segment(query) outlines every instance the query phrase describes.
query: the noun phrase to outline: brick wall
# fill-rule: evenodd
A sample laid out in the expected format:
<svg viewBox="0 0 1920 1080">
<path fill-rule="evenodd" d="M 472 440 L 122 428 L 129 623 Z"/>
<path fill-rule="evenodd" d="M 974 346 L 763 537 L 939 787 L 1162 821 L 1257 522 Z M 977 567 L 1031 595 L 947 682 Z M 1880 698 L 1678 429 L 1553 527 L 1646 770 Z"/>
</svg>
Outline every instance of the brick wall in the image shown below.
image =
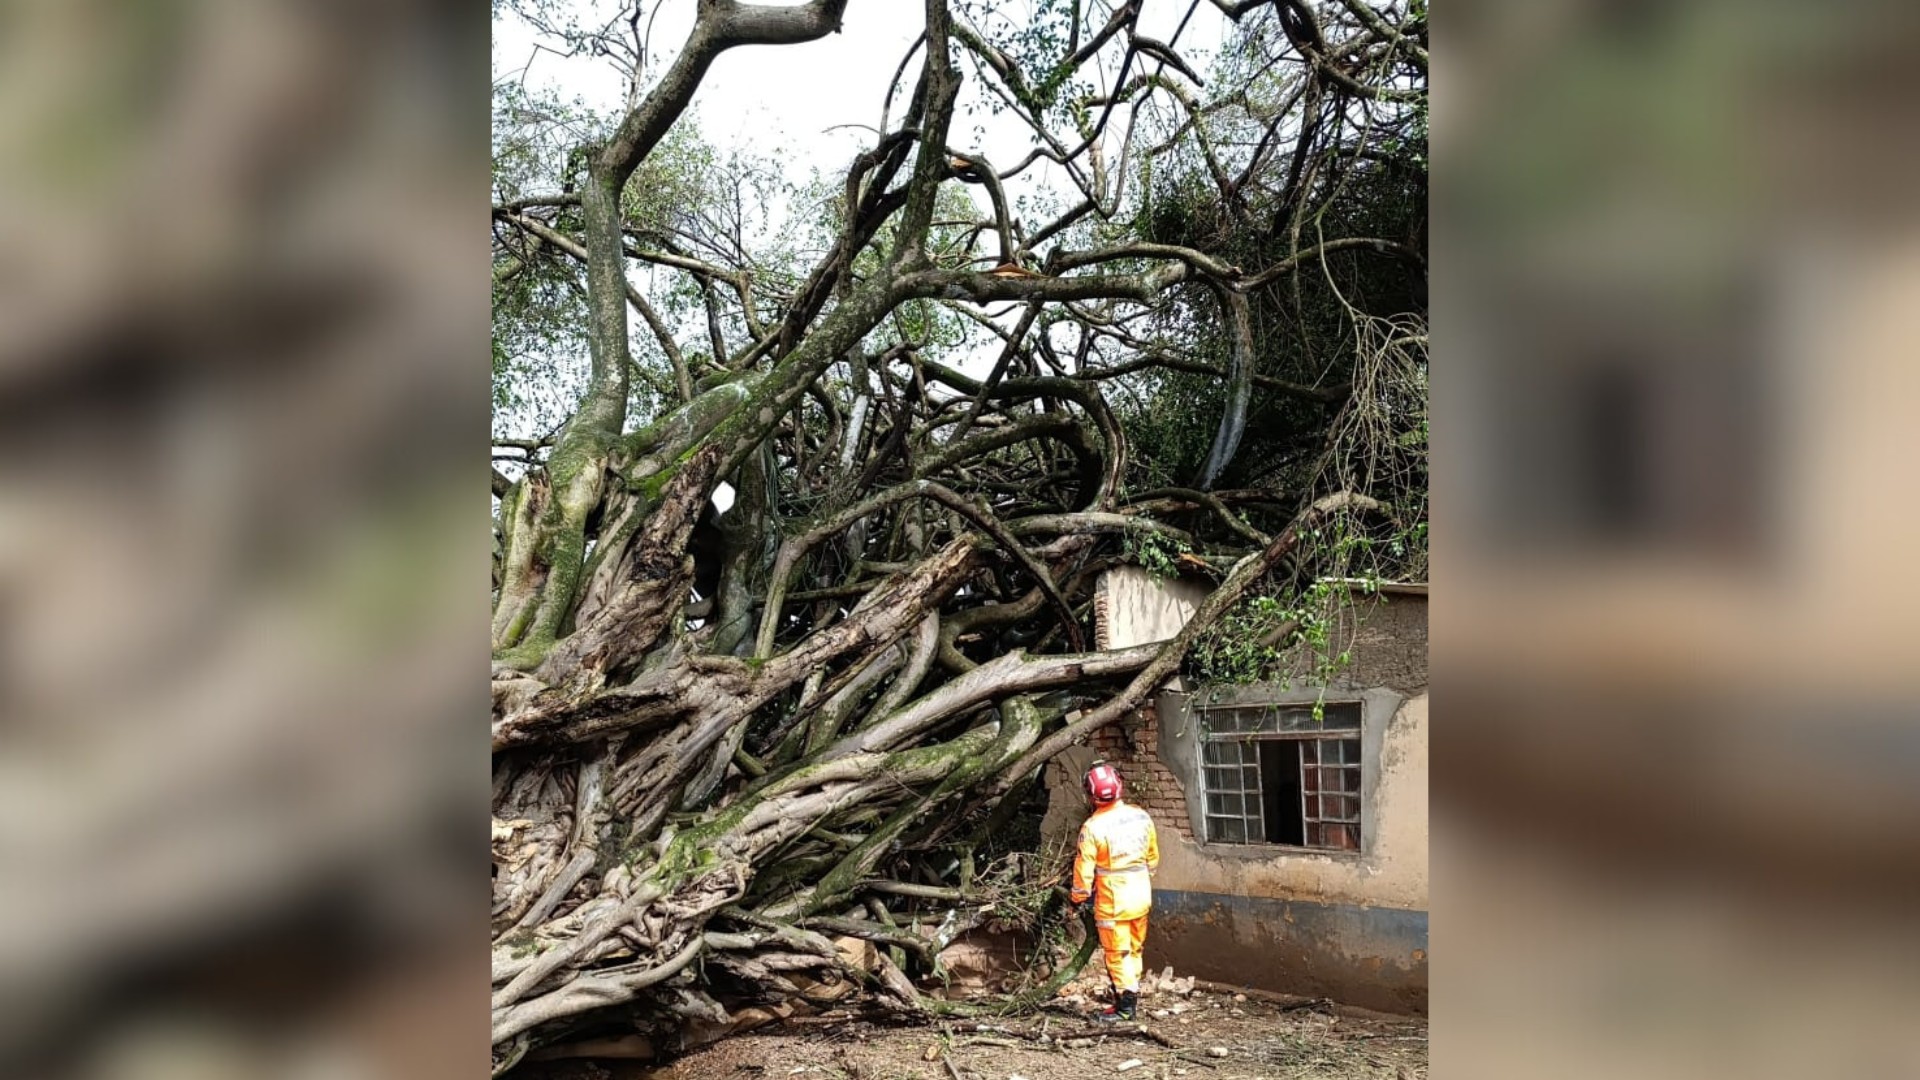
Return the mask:
<svg viewBox="0 0 1920 1080">
<path fill-rule="evenodd" d="M 1175 833 L 1190 841 L 1194 839 L 1183 790 L 1173 774 L 1158 758 L 1158 713 L 1151 703 L 1135 713 L 1093 734 L 1092 745 L 1096 755 L 1113 764 L 1121 771 L 1126 788 L 1126 800 L 1147 810 L 1161 833 Z"/>
</svg>

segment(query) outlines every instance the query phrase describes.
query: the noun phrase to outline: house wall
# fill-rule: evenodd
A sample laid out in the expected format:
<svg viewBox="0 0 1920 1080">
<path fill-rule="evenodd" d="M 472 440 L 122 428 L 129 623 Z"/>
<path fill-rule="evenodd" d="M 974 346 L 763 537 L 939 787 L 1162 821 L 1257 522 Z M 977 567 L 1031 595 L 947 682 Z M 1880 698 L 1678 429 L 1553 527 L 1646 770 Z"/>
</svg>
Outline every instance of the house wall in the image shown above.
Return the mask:
<svg viewBox="0 0 1920 1080">
<path fill-rule="evenodd" d="M 1090 745 L 1064 753 L 1049 766 L 1050 808 L 1042 829 L 1057 842 L 1069 842 L 1087 812 L 1079 778 L 1096 757 L 1119 765 L 1128 786 L 1128 800 L 1149 810 L 1159 827 L 1162 861 L 1154 880 L 1155 904 L 1145 958 L 1152 969 L 1171 964 L 1179 973 L 1277 991 L 1327 997 L 1363 1007 L 1417 1013 L 1426 1012 L 1428 882 L 1426 604 L 1424 595 L 1394 595 L 1363 601 L 1337 638 L 1353 650 L 1353 661 L 1338 681 L 1324 687 L 1300 684 L 1162 691 L 1150 706 L 1094 734 Z M 1242 702 L 1311 702 L 1321 695 L 1362 702 L 1362 842 L 1357 853 L 1327 853 L 1260 845 L 1205 844 L 1200 801 L 1198 706 Z M 1129 645 L 1127 625 L 1115 621 L 1107 627 L 1111 647 Z M 1133 599 L 1127 610 L 1152 610 L 1152 604 Z"/>
</svg>

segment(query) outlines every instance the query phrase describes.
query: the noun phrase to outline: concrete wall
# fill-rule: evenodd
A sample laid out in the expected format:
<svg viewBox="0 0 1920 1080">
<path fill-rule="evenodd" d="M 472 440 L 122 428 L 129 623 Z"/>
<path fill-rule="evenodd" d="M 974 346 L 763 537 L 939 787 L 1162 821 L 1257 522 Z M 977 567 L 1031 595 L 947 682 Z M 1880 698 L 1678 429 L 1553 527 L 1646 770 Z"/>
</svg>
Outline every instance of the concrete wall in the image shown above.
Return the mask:
<svg viewBox="0 0 1920 1080">
<path fill-rule="evenodd" d="M 1166 889 L 1156 887 L 1145 959 L 1150 971 L 1172 964 L 1177 972 L 1228 984 L 1331 999 L 1354 1006 L 1392 1013 L 1424 1015 L 1428 1012 L 1427 911 Z"/>
<path fill-rule="evenodd" d="M 1106 571 L 1096 583 L 1094 596 L 1095 648 L 1106 650 L 1167 641 L 1177 635 L 1212 588 L 1210 581 L 1189 577 L 1158 578 L 1138 566 L 1125 565 Z M 1177 674 L 1166 685 L 1171 688 L 1185 689 L 1185 681 Z"/>
<path fill-rule="evenodd" d="M 1406 1012 L 1426 1010 L 1428 878 L 1426 608 L 1425 595 L 1394 594 L 1364 604 L 1340 633 L 1355 655 L 1342 678 L 1329 686 L 1264 686 L 1162 691 L 1152 705 L 1093 736 L 1092 745 L 1064 753 L 1049 767 L 1050 807 L 1043 829 L 1050 838 L 1069 840 L 1087 811 L 1078 784 L 1087 764 L 1098 756 L 1121 767 L 1130 800 L 1151 812 L 1159 828 L 1162 856 L 1146 959 L 1154 969 L 1170 963 L 1179 973 L 1285 992 L 1324 996 L 1366 1007 Z M 1198 706 L 1242 702 L 1310 702 L 1321 696 L 1362 703 L 1362 850 L 1336 853 L 1261 845 L 1206 844 L 1199 800 L 1186 795 L 1200 790 Z M 1152 611 L 1153 604 L 1131 599 L 1111 610 Z M 1117 581 L 1113 596 L 1153 582 Z"/>
<path fill-rule="evenodd" d="M 1186 578 L 1156 578 L 1138 566 L 1119 566 L 1102 574 L 1095 587 L 1096 644 L 1100 649 L 1113 649 L 1168 640 L 1177 635 L 1211 589 L 1205 581 Z"/>
<path fill-rule="evenodd" d="M 1190 710 L 1161 703 L 1155 725 L 1157 771 L 1182 789 L 1177 805 L 1163 796 L 1155 821 L 1175 820 L 1175 830 L 1162 830 L 1162 865 L 1154 881 L 1163 961 L 1200 976 L 1295 993 L 1322 995 L 1371 1008 L 1420 1012 L 1426 1011 L 1428 885 L 1427 694 L 1406 698 L 1392 689 L 1328 688 L 1330 698 L 1358 697 L 1362 703 L 1362 832 L 1360 852 L 1318 852 L 1265 845 L 1204 844 L 1199 799 L 1185 800 L 1184 792 L 1199 790 L 1197 725 Z M 1260 693 L 1260 688 L 1241 688 L 1237 697 L 1282 701 L 1312 701 L 1317 689 Z M 1148 960 L 1156 960 L 1151 937 Z"/>
</svg>

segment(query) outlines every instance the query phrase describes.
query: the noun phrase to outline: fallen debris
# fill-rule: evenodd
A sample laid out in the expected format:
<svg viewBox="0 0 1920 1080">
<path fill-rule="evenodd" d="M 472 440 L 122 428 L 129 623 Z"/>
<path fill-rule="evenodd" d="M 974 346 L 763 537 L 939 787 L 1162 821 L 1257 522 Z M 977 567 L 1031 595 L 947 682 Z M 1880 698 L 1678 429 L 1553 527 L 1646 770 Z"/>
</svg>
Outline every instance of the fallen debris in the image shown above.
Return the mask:
<svg viewBox="0 0 1920 1080">
<path fill-rule="evenodd" d="M 851 1019 L 835 1026 L 791 1020 L 721 1040 L 644 1075 L 649 1080 L 708 1080 L 714 1078 L 889 1080 L 993 1080 L 1080 1080 L 1109 1075 L 1128 1080 L 1182 1080 L 1299 1077 L 1303 1080 L 1408 1080 L 1427 1075 L 1426 1026 L 1421 1020 L 1339 1011 L 1337 1025 L 1327 1024 L 1328 1017 L 1275 1004 L 1251 993 L 1240 1018 L 1230 1015 L 1231 993 L 1207 996 L 1222 1007 L 1205 1008 L 1200 1001 L 1182 1002 L 1185 1014 L 1166 1021 L 1095 1026 L 1085 1013 L 1069 1013 L 1055 1003 L 1037 1015 L 955 1019 L 933 1024 L 903 1025 L 872 1019 Z M 627 1080 L 633 1073 L 581 1071 L 586 1062 L 539 1062 L 524 1065 L 524 1080 Z M 1122 1071 L 1119 1066 L 1130 1060 L 1144 1063 Z"/>
</svg>

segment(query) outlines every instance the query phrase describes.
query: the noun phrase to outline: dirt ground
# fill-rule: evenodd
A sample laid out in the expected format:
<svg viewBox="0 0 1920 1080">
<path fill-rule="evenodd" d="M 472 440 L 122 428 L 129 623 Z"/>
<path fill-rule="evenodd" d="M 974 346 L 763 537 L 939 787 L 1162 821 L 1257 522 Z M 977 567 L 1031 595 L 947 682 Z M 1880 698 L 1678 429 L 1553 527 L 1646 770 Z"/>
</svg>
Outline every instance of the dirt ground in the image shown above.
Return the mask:
<svg viewBox="0 0 1920 1080">
<path fill-rule="evenodd" d="M 1197 988 L 1187 995 L 1161 991 L 1142 999 L 1138 1025 L 1098 1025 L 1090 1020 L 1099 1003 L 1071 996 L 1037 1014 L 1005 1019 L 893 1026 L 815 1017 L 726 1039 L 660 1068 L 613 1062 L 555 1062 L 522 1070 L 539 1080 L 1077 1080 L 1110 1075 L 1146 1080 L 1188 1077 L 1198 1080 L 1361 1080 L 1411 1080 L 1427 1076 L 1427 1031 L 1424 1019 L 1382 1016 L 1315 1002 L 1284 1002 Z"/>
</svg>

